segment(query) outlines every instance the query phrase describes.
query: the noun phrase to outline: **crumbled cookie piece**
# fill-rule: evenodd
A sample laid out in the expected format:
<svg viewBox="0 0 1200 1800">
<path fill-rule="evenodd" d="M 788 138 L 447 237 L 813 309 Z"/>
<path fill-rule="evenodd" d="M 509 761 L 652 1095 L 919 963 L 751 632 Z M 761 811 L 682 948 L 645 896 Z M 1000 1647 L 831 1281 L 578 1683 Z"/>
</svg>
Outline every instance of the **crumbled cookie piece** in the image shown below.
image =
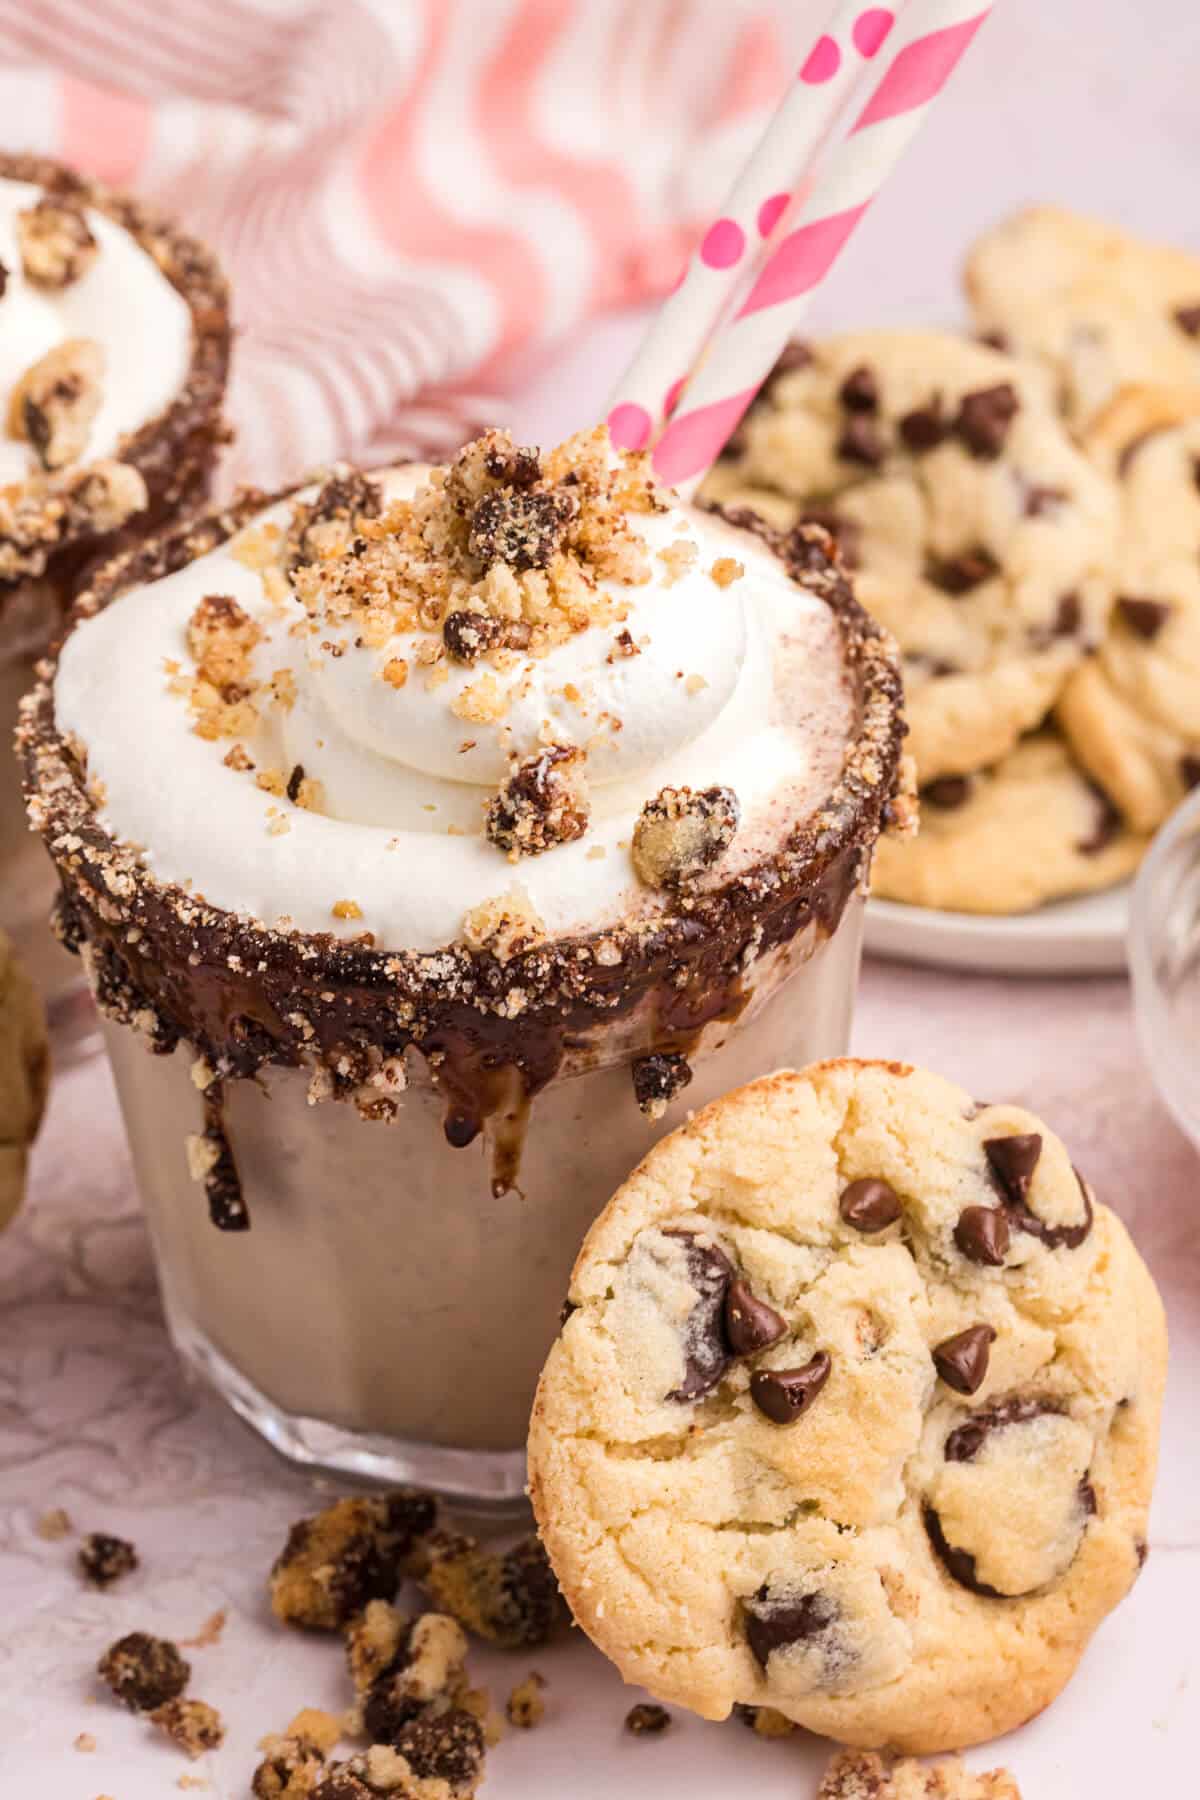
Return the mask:
<svg viewBox="0 0 1200 1800">
<path fill-rule="evenodd" d="M 346 1656 L 351 1678 L 358 1693 L 365 1694 L 377 1679 L 394 1665 L 404 1649 L 412 1624 L 388 1600 L 374 1599 L 369 1601 L 363 1611 L 349 1620 L 345 1627 Z"/>
<path fill-rule="evenodd" d="M 430 1496 L 415 1489 L 400 1488 L 385 1495 L 344 1499 L 293 1526 L 270 1576 L 272 1610 L 283 1622 L 311 1629 L 337 1630 L 372 1599 L 391 1599 L 422 1538 L 434 1528 L 436 1505 Z"/>
<path fill-rule="evenodd" d="M 310 1743 L 326 1755 L 332 1750 L 344 1734 L 342 1720 L 323 1709 L 306 1707 L 301 1709 L 288 1724 L 284 1735 L 291 1739 L 298 1739 Z"/>
<path fill-rule="evenodd" d="M 41 1540 L 49 1542 L 60 1541 L 71 1533 L 73 1529 L 71 1520 L 66 1510 L 60 1507 L 51 1509 L 41 1515 L 34 1526 L 36 1534 Z"/>
<path fill-rule="evenodd" d="M 816 1800 L 1020 1800 L 1019 1788 L 1007 1770 L 999 1769 L 977 1775 L 968 1770 L 957 1759 L 925 1765 L 908 1758 L 891 1764 L 873 1751 L 841 1750 L 827 1767 Z"/>
<path fill-rule="evenodd" d="M 443 640 L 448 654 L 457 662 L 470 665 L 503 641 L 504 633 L 503 623 L 491 615 L 473 610 L 459 610 L 448 614 L 443 626 Z"/>
<path fill-rule="evenodd" d="M 670 1713 L 660 1705 L 649 1703 L 639 1703 L 630 1709 L 624 1720 L 625 1729 L 635 1735 L 659 1735 L 668 1729 L 672 1721 Z"/>
<path fill-rule="evenodd" d="M 485 571 L 499 562 L 517 573 L 546 568 L 563 543 L 568 523 L 578 515 L 581 503 L 571 489 L 542 490 L 497 488 L 481 497 L 472 514 L 468 546 Z"/>
<path fill-rule="evenodd" d="M 545 939 L 544 923 L 524 889 L 514 886 L 504 894 L 479 903 L 464 916 L 462 927 L 463 940 L 471 949 L 489 952 L 503 964 Z"/>
<path fill-rule="evenodd" d="M 287 536 L 285 554 L 289 570 L 310 566 L 346 553 L 356 537 L 360 520 L 377 519 L 383 509 L 382 491 L 378 483 L 359 471 L 346 467 L 338 467 L 330 475 L 312 502 L 296 504 Z"/>
<path fill-rule="evenodd" d="M 404 1727 L 432 1704 L 457 1702 L 465 1688 L 466 1637 L 458 1623 L 446 1614 L 430 1613 L 419 1616 L 408 1626 L 393 1662 L 373 1682 L 364 1701 L 363 1716 L 366 1729 L 373 1741 L 395 1743 Z"/>
<path fill-rule="evenodd" d="M 567 1613 L 540 1539 L 531 1535 L 503 1553 L 486 1550 L 469 1536 L 440 1533 L 428 1542 L 428 1562 L 418 1578 L 437 1607 L 459 1621 L 466 1630 L 503 1648 L 534 1648 L 546 1642 Z"/>
<path fill-rule="evenodd" d="M 182 1648 L 209 1648 L 220 1642 L 227 1622 L 227 1610 L 222 1608 L 210 1615 L 202 1624 L 193 1637 L 179 1640 Z"/>
<path fill-rule="evenodd" d="M 534 1729 L 542 1722 L 545 1712 L 544 1691 L 547 1685 L 545 1678 L 536 1671 L 531 1671 L 511 1692 L 506 1703 L 506 1714 L 509 1721 L 514 1727 L 524 1730 Z"/>
<path fill-rule="evenodd" d="M 133 1544 L 119 1537 L 103 1533 L 94 1532 L 85 1535 L 78 1552 L 78 1561 L 84 1577 L 95 1586 L 105 1588 L 138 1567 L 139 1560 Z"/>
<path fill-rule="evenodd" d="M 484 1732 L 477 1719 L 464 1709 L 453 1709 L 437 1714 L 426 1714 L 406 1725 L 394 1745 L 377 1744 L 355 1756 L 330 1768 L 312 1796 L 312 1800 L 375 1800 L 375 1796 L 392 1795 L 398 1800 L 471 1800 L 482 1777 L 485 1753 Z"/>
<path fill-rule="evenodd" d="M 172 1642 L 147 1633 L 135 1631 L 114 1642 L 100 1659 L 96 1669 L 116 1698 L 131 1710 L 142 1712 L 152 1711 L 183 1693 L 191 1674 L 190 1666 Z"/>
<path fill-rule="evenodd" d="M 485 828 L 488 839 L 514 862 L 527 855 L 536 855 L 580 837 L 586 832 L 590 811 L 585 775 L 586 758 L 580 749 L 555 743 L 517 763 L 488 807 Z"/>
<path fill-rule="evenodd" d="M 326 1758 L 319 1745 L 305 1736 L 281 1735 L 266 1737 L 260 1746 L 265 1755 L 251 1777 L 251 1791 L 257 1800 L 308 1800 L 326 1772 Z"/>
<path fill-rule="evenodd" d="M 155 1708 L 148 1716 L 192 1761 L 218 1746 L 224 1741 L 225 1726 L 217 1710 L 204 1701 L 190 1698 L 174 1698 Z"/>
<path fill-rule="evenodd" d="M 7 428 L 11 437 L 29 442 L 44 469 L 52 472 L 80 459 L 86 451 L 89 434 L 102 400 L 105 357 L 101 344 L 89 338 L 71 338 L 58 343 L 31 365 L 13 386 L 9 401 Z"/>
<path fill-rule="evenodd" d="M 639 1107 L 649 1119 L 658 1120 L 663 1116 L 670 1102 L 689 1085 L 693 1077 L 693 1071 L 685 1056 L 677 1053 L 653 1053 L 632 1063 L 632 1078 L 635 1095 Z"/>
<path fill-rule="evenodd" d="M 636 873 L 645 884 L 655 889 L 674 886 L 692 879 L 717 862 L 730 847 L 738 826 L 740 810 L 736 795 L 728 787 L 714 787 L 695 793 L 691 789 L 666 787 L 644 806 L 633 833 L 632 856 Z"/>
<path fill-rule="evenodd" d="M 97 1741 L 93 1734 L 86 1732 L 80 1732 L 73 1741 L 73 1747 L 77 1752 L 87 1754 L 94 1753 L 97 1748 Z"/>
<path fill-rule="evenodd" d="M 221 691 L 244 684 L 249 674 L 251 653 L 262 638 L 261 627 L 233 597 L 220 594 L 210 594 L 203 597 L 192 612 L 187 629 L 188 647 L 201 677 Z"/>
<path fill-rule="evenodd" d="M 17 213 L 15 228 L 25 278 L 33 285 L 44 290 L 61 290 L 79 280 L 95 262 L 99 246 L 79 202 L 62 196 L 43 195 L 32 207 Z"/>
</svg>

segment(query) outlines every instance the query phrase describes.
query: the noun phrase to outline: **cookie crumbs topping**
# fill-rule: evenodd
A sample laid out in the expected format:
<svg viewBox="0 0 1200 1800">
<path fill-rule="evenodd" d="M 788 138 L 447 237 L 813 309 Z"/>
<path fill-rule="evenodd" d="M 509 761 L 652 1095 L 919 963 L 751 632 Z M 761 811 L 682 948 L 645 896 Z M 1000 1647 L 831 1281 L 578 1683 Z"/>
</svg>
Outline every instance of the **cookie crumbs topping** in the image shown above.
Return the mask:
<svg viewBox="0 0 1200 1800">
<path fill-rule="evenodd" d="M 106 1588 L 139 1566 L 139 1558 L 133 1544 L 117 1536 L 97 1532 L 86 1534 L 78 1550 L 78 1561 L 83 1577 L 97 1587 Z"/>
<path fill-rule="evenodd" d="M 624 1720 L 624 1728 L 633 1735 L 660 1735 L 668 1729 L 672 1722 L 671 1714 L 661 1705 L 649 1703 L 639 1703 L 630 1709 Z"/>
<path fill-rule="evenodd" d="M 90 268 L 98 255 L 99 245 L 89 226 L 82 206 L 68 197 L 43 195 L 33 207 L 19 212 L 16 217 L 15 228 L 24 276 L 34 286 L 47 291 L 62 290 L 78 281 Z"/>
<path fill-rule="evenodd" d="M 642 653 L 640 648 L 634 640 L 630 631 L 626 628 L 617 633 L 614 643 L 614 647 L 605 660 L 612 665 L 618 658 L 630 659 Z"/>
<path fill-rule="evenodd" d="M 740 810 L 736 795 L 728 787 L 714 787 L 698 792 L 667 787 L 645 805 L 634 829 L 631 853 L 637 875 L 647 886 L 657 889 L 689 881 L 717 862 L 727 851 L 739 826 Z"/>
<path fill-rule="evenodd" d="M 190 1667 L 173 1642 L 136 1630 L 116 1641 L 102 1656 L 97 1666 L 97 1672 L 110 1688 L 115 1698 L 131 1710 L 142 1712 L 150 1711 L 181 1695 L 190 1677 Z"/>
<path fill-rule="evenodd" d="M 719 588 L 726 589 L 745 576 L 745 566 L 735 558 L 726 556 L 715 559 L 711 567 L 709 573 L 712 580 Z"/>
<path fill-rule="evenodd" d="M 547 1685 L 545 1678 L 536 1671 L 531 1671 L 511 1692 L 506 1703 L 506 1715 L 510 1723 L 517 1729 L 530 1730 L 541 1724 L 545 1714 L 544 1691 Z"/>
<path fill-rule="evenodd" d="M 382 678 L 386 684 L 397 690 L 403 688 L 407 683 L 409 675 L 409 663 L 403 658 L 395 657 L 389 659 L 382 669 Z"/>
<path fill-rule="evenodd" d="M 34 1529 L 37 1536 L 44 1541 L 50 1542 L 60 1541 L 72 1533 L 73 1527 L 69 1514 L 62 1508 L 53 1508 L 42 1514 L 36 1522 Z"/>
<path fill-rule="evenodd" d="M 552 744 L 517 763 L 487 808 L 485 835 L 514 862 L 527 855 L 536 855 L 583 836 L 587 828 L 590 812 L 585 776 L 586 759 L 583 752 L 572 746 Z"/>
<path fill-rule="evenodd" d="M 455 661 L 468 665 L 475 663 L 486 652 L 493 649 L 505 639 L 503 622 L 488 614 L 474 611 L 461 610 L 449 613 L 443 626 L 443 640 L 447 652 Z"/>
<path fill-rule="evenodd" d="M 662 1118 L 670 1102 L 689 1085 L 693 1078 L 693 1071 L 685 1056 L 675 1053 L 655 1053 L 634 1061 L 632 1065 L 632 1081 L 638 1106 L 649 1119 L 656 1121 Z"/>
<path fill-rule="evenodd" d="M 114 459 L 104 458 L 91 463 L 72 477 L 67 491 L 69 506 L 76 522 L 97 535 L 104 535 L 117 530 L 148 506 L 148 492 L 144 478 L 137 468 Z"/>
<path fill-rule="evenodd" d="M 360 919 L 364 916 L 361 906 L 352 899 L 340 899 L 334 903 L 331 910 L 334 917 L 343 920 L 351 920 Z"/>
<path fill-rule="evenodd" d="M 196 1760 L 207 1752 L 220 1746 L 225 1736 L 224 1724 L 217 1710 L 203 1700 L 176 1698 L 156 1708 L 150 1714 L 151 1719 L 189 1758 Z"/>
<path fill-rule="evenodd" d="M 451 703 L 451 711 L 464 721 L 475 724 L 497 724 L 508 711 L 511 699 L 509 692 L 498 682 L 494 674 L 487 673 L 461 691 Z M 448 674 L 443 668 L 442 681 Z"/>
<path fill-rule="evenodd" d="M 252 652 L 261 640 L 261 628 L 235 599 L 228 595 L 210 594 L 202 598 L 192 613 L 187 628 L 188 647 L 201 678 L 220 691 L 242 686 L 248 681 Z"/>
<path fill-rule="evenodd" d="M 545 490 L 498 488 L 484 495 L 473 510 L 468 541 L 469 551 L 487 570 L 499 562 L 518 574 L 533 569 L 545 569 L 564 544 L 568 524 L 579 514 L 580 501 L 571 489 Z"/>
<path fill-rule="evenodd" d="M 44 470 L 54 471 L 79 460 L 86 451 L 90 430 L 102 402 L 106 358 L 101 344 L 89 338 L 71 338 L 55 345 L 26 370 L 11 390 L 7 424 L 10 437 L 29 442 Z"/>
<path fill-rule="evenodd" d="M 338 466 L 327 478 L 312 502 L 295 504 L 286 539 L 285 557 L 291 572 L 352 553 L 363 521 L 377 519 L 384 508 L 380 485 L 364 474 L 347 466 Z"/>
<path fill-rule="evenodd" d="M 512 887 L 506 893 L 481 902 L 467 912 L 462 923 L 462 938 L 469 948 L 491 954 L 502 964 L 545 940 L 546 935 L 543 923 L 527 893 L 519 887 Z"/>
<path fill-rule="evenodd" d="M 680 537 L 658 551 L 658 559 L 663 565 L 666 572 L 662 584 L 666 589 L 672 587 L 694 567 L 698 559 L 699 551 L 695 541 Z M 628 632 L 622 636 L 629 637 Z"/>
</svg>

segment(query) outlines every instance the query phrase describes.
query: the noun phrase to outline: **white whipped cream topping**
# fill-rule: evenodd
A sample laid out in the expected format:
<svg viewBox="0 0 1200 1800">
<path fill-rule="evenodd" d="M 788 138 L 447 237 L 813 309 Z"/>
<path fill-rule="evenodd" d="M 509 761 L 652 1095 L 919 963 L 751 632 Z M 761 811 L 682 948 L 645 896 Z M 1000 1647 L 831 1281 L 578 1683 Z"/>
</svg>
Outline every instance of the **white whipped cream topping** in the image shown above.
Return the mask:
<svg viewBox="0 0 1200 1800">
<path fill-rule="evenodd" d="M 609 659 L 619 627 L 592 627 L 541 659 L 525 658 L 499 681 L 524 691 L 498 726 L 468 724 L 449 710 L 452 696 L 490 670 L 486 658 L 430 690 L 418 665 L 399 690 L 379 679 L 381 663 L 416 646 L 397 637 L 383 651 L 355 647 L 348 631 L 317 634 L 347 646 L 339 658 L 315 651 L 300 602 L 268 603 L 259 576 L 225 545 L 156 583 L 129 592 L 72 632 L 55 678 L 57 722 L 87 746 L 90 778 L 102 785 L 104 823 L 113 834 L 140 847 L 148 869 L 227 909 L 262 920 L 349 937 L 370 930 L 379 948 L 432 950 L 458 938 L 469 909 L 517 889 L 553 934 L 602 928 L 659 903 L 634 875 L 628 847 L 639 812 L 663 785 L 733 788 L 741 806 L 741 825 L 716 879 L 773 849 L 828 794 L 840 769 L 851 717 L 839 628 L 823 602 L 795 585 L 758 539 L 678 505 L 636 523 L 654 550 L 682 539 L 696 545 L 695 564 L 668 586 L 666 564 L 651 558 L 660 580 L 618 590 L 639 655 Z M 253 655 L 258 678 L 290 666 L 299 696 L 290 712 L 271 706 L 247 747 L 259 770 L 300 765 L 323 785 L 323 813 L 296 808 L 223 763 L 231 743 L 197 737 L 185 699 L 168 689 L 167 661 L 192 669 L 186 628 L 197 603 L 208 594 L 231 595 L 258 620 L 265 636 Z M 584 837 L 512 864 L 482 834 L 484 808 L 507 769 L 507 751 L 525 755 L 541 747 L 547 718 L 555 741 L 586 744 L 592 820 Z M 413 492 L 425 471 L 405 468 L 383 478 L 389 498 Z M 713 561 L 729 555 L 746 573 L 726 588 L 711 579 Z M 287 524 L 291 508 L 283 502 L 255 522 Z M 346 921 L 331 912 L 344 899 L 362 915 Z M 596 739 L 603 712 L 620 723 Z M 289 829 L 274 836 L 268 826 L 282 814 Z"/>
<path fill-rule="evenodd" d="M 84 337 L 98 341 L 105 354 L 103 398 L 89 436 L 86 461 L 114 454 L 121 439 L 154 418 L 176 397 L 186 380 L 193 342 L 191 313 L 185 301 L 131 234 L 101 213 L 85 208 L 85 215 L 100 248 L 89 270 L 77 281 L 51 293 L 31 285 L 24 277 L 16 232 L 16 215 L 34 205 L 43 192 L 37 185 L 0 179 L 0 259 L 8 273 L 0 306 L 0 484 L 23 480 L 38 466 L 29 444 L 7 436 L 8 403 L 13 389 L 32 364 L 65 339 Z"/>
</svg>

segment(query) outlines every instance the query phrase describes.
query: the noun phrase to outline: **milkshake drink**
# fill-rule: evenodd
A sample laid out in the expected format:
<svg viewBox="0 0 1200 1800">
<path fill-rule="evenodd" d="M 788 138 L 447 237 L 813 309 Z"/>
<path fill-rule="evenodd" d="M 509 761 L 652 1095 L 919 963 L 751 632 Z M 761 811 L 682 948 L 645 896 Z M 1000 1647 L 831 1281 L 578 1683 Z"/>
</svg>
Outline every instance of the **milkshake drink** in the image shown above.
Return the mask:
<svg viewBox="0 0 1200 1800">
<path fill-rule="evenodd" d="M 892 642 L 860 611 L 819 527 L 781 537 L 681 505 L 597 430 L 542 456 L 489 432 L 446 469 L 335 470 L 322 485 L 270 505 L 253 498 L 105 569 L 82 603 L 56 665 L 24 708 L 21 735 L 31 815 L 59 868 L 69 924 L 102 1011 L 176 1344 L 275 1444 L 302 1460 L 430 1483 L 462 1498 L 506 1504 L 520 1497 L 528 1407 L 581 1235 L 624 1174 L 689 1109 L 765 1070 L 844 1049 L 858 964 L 862 893 L 878 832 L 902 816 L 900 691 Z"/>
<path fill-rule="evenodd" d="M 226 293 L 219 271 L 206 251 L 129 200 L 39 158 L 0 155 L 0 737 L 0 923 L 13 935 L 33 973 L 50 994 L 77 972 L 53 942 L 47 923 L 57 881 L 27 827 L 16 768 L 9 750 L 19 699 L 33 684 L 35 665 L 60 630 L 70 597 L 96 559 L 166 523 L 202 498 L 223 432 L 220 417 L 230 340 Z"/>
</svg>

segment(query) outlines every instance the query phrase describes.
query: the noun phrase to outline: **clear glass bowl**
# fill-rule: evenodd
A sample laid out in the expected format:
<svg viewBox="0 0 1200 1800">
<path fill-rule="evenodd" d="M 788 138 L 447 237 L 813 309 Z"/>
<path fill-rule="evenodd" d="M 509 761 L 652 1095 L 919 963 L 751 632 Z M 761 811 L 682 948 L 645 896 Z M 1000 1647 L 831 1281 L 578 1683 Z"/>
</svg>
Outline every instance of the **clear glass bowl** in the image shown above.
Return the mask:
<svg viewBox="0 0 1200 1800">
<path fill-rule="evenodd" d="M 1200 794 L 1199 790 L 1182 805 L 1161 830 L 1143 864 L 1135 886 L 1129 937 L 1129 955 L 1138 1028 L 1143 1050 L 1158 1089 L 1181 1128 L 1200 1149 Z"/>
</svg>

